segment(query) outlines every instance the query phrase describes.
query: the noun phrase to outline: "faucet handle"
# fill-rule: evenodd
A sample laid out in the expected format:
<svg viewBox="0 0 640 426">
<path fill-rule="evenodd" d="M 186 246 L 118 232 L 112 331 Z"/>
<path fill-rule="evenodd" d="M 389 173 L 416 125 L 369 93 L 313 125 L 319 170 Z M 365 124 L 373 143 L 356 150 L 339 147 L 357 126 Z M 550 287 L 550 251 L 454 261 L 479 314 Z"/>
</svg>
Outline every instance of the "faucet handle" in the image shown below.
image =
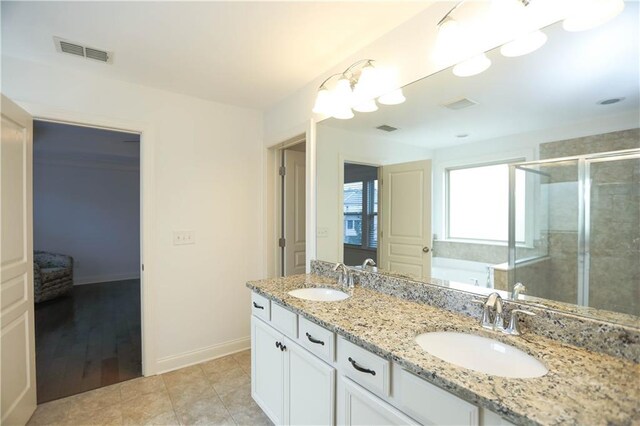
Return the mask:
<svg viewBox="0 0 640 426">
<path fill-rule="evenodd" d="M 530 316 L 536 316 L 536 314 L 532 312 L 525 310 L 519 309 L 515 309 L 511 311 L 511 317 L 509 325 L 504 331 L 506 333 L 512 335 L 518 335 L 522 334 L 519 328 L 518 314 L 522 314 Z"/>
<path fill-rule="evenodd" d="M 477 299 L 473 299 L 471 302 L 475 304 L 480 304 L 483 308 L 483 312 L 481 320 L 481 327 L 488 329 L 493 329 L 493 323 L 491 320 L 491 308 L 487 305 L 485 300 Z"/>
</svg>

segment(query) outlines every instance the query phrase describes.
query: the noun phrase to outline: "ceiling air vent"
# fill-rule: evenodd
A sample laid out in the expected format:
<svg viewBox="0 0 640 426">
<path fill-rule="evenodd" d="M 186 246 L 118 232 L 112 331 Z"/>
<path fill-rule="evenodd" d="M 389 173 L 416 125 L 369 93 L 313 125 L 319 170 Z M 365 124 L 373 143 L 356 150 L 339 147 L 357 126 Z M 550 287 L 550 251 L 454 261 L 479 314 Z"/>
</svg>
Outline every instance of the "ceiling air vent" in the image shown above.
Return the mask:
<svg viewBox="0 0 640 426">
<path fill-rule="evenodd" d="M 56 49 L 58 52 L 70 54 L 106 63 L 111 63 L 113 54 L 107 51 L 82 45 L 82 44 L 62 39 L 58 37 L 53 37 Z"/>
<path fill-rule="evenodd" d="M 392 132 L 398 130 L 397 128 L 387 125 L 382 125 L 375 128 L 387 132 Z"/>
<path fill-rule="evenodd" d="M 467 98 L 462 98 L 457 100 L 456 100 L 440 105 L 443 107 L 454 110 L 458 110 L 470 107 L 478 104 L 478 103 L 474 101 Z"/>
</svg>

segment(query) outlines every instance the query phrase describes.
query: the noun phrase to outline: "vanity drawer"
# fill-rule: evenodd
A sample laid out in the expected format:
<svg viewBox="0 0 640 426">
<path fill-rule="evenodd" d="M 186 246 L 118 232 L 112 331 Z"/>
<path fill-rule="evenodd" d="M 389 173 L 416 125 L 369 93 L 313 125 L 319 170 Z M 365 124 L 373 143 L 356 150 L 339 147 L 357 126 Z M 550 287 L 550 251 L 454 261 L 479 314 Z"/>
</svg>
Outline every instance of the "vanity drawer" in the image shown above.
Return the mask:
<svg viewBox="0 0 640 426">
<path fill-rule="evenodd" d="M 270 300 L 265 297 L 258 294 L 252 291 L 252 314 L 261 319 L 268 322 L 271 318 L 271 307 Z"/>
<path fill-rule="evenodd" d="M 339 367 L 342 373 L 367 389 L 379 395 L 386 397 L 390 395 L 390 370 L 391 366 L 389 361 L 358 346 L 348 341 L 342 337 L 339 337 L 337 351 Z"/>
<path fill-rule="evenodd" d="M 271 308 L 271 325 L 288 337 L 296 339 L 298 335 L 298 315 L 275 303 L 272 303 Z"/>
<path fill-rule="evenodd" d="M 333 363 L 335 359 L 335 333 L 326 329 L 321 326 L 316 324 L 301 316 L 299 318 L 299 343 L 312 353 L 328 363 Z"/>
<path fill-rule="evenodd" d="M 405 370 L 397 364 L 393 364 L 393 397 L 402 411 L 424 424 L 477 426 L 479 422 L 479 408 Z"/>
</svg>

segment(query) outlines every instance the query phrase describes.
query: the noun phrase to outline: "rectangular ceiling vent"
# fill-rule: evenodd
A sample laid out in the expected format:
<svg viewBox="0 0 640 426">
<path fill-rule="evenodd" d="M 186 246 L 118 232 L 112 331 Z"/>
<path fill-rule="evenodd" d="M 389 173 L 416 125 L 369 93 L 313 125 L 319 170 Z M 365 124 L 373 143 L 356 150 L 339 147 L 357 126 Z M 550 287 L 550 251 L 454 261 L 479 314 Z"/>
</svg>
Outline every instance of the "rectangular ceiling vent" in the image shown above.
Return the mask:
<svg viewBox="0 0 640 426">
<path fill-rule="evenodd" d="M 478 104 L 478 103 L 474 101 L 467 98 L 462 98 L 457 100 L 446 103 L 441 105 L 443 107 L 454 110 L 458 110 L 470 107 Z"/>
<path fill-rule="evenodd" d="M 375 128 L 387 132 L 392 132 L 398 130 L 397 128 L 387 125 L 381 125 Z"/>
<path fill-rule="evenodd" d="M 112 53 L 101 49 L 85 46 L 79 43 L 66 40 L 57 37 L 53 37 L 55 45 L 57 51 L 61 53 L 71 54 L 77 56 L 86 57 L 84 58 L 95 60 L 106 63 L 111 63 L 113 55 Z"/>
</svg>

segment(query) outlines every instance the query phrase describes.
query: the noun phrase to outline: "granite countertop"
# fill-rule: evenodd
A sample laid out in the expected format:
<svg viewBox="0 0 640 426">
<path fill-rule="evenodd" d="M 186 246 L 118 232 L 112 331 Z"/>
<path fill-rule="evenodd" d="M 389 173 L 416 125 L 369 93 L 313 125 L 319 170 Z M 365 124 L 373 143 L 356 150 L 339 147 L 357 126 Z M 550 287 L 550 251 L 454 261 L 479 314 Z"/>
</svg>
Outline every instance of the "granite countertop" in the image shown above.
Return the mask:
<svg viewBox="0 0 640 426">
<path fill-rule="evenodd" d="M 287 294 L 291 290 L 308 287 L 337 287 L 335 279 L 308 274 L 248 282 L 247 287 L 367 349 L 395 362 L 432 383 L 470 402 L 495 412 L 517 424 L 610 424 L 623 425 L 640 424 L 640 364 L 566 344 L 525 331 L 522 336 L 511 336 L 483 329 L 478 320 L 424 304 L 410 301 L 358 286 L 350 292 L 352 297 L 340 302 L 316 302 L 299 299 Z M 542 361 L 550 371 L 541 378 L 516 379 L 491 376 L 450 364 L 423 351 L 414 341 L 416 335 L 433 331 L 452 331 L 467 332 L 495 339 L 518 348 Z"/>
</svg>

